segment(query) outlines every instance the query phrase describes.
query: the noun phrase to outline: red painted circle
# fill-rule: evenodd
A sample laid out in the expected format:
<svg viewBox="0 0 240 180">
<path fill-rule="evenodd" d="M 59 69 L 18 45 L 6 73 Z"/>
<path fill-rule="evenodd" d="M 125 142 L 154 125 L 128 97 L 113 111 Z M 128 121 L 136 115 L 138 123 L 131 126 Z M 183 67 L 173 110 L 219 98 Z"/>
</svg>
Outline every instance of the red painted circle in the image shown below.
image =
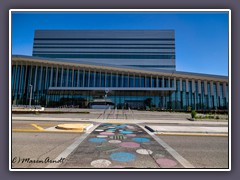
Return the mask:
<svg viewBox="0 0 240 180">
<path fill-rule="evenodd" d="M 100 135 L 114 135 L 116 133 L 108 132 L 101 132 Z"/>
<path fill-rule="evenodd" d="M 120 146 L 130 148 L 136 148 L 140 147 L 140 144 L 139 143 L 131 142 L 122 142 L 120 145 Z"/>
<path fill-rule="evenodd" d="M 161 159 L 157 159 L 156 161 L 160 166 L 164 168 L 168 168 L 173 167 L 177 165 L 176 161 L 170 159 L 164 158 L 159 158 Z"/>
</svg>

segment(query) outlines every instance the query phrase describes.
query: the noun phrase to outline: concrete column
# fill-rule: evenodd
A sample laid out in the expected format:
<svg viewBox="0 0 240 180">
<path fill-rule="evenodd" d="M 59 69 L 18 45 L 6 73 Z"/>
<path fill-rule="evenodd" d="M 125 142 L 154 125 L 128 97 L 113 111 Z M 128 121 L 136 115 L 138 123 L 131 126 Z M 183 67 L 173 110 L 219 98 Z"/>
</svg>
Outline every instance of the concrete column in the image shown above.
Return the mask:
<svg viewBox="0 0 240 180">
<path fill-rule="evenodd" d="M 116 74 L 116 87 L 118 87 L 118 71 Z"/>
<path fill-rule="evenodd" d="M 15 78 L 14 76 L 14 82 L 13 86 L 14 92 L 15 94 L 15 89 L 16 89 L 15 85 L 16 83 L 17 71 L 18 63 L 14 64 L 16 65 L 15 76 L 14 74 Z M 30 80 L 30 82 L 31 82 L 31 81 Z"/>
<path fill-rule="evenodd" d="M 170 88 L 170 77 L 168 77 L 168 88 Z"/>
<path fill-rule="evenodd" d="M 220 82 L 217 82 L 217 96 L 220 97 Z"/>
<path fill-rule="evenodd" d="M 134 73 L 133 80 L 133 87 L 136 87 L 136 82 L 135 84 L 136 80 L 136 75 Z"/>
<path fill-rule="evenodd" d="M 101 71 L 99 72 L 100 76 L 100 81 L 99 79 L 100 86 L 101 88 Z"/>
<path fill-rule="evenodd" d="M 196 111 L 196 98 L 197 100 L 196 96 L 196 92 L 194 92 L 194 108 Z"/>
<path fill-rule="evenodd" d="M 111 72 L 110 85 L 111 88 L 112 86 L 112 72 Z"/>
<path fill-rule="evenodd" d="M 58 81 L 58 67 L 57 65 L 56 72 L 55 81 L 56 83 L 55 82 L 55 87 L 57 87 Z"/>
<path fill-rule="evenodd" d="M 21 76 L 22 78 L 22 73 L 23 65 L 21 64 L 20 74 L 18 88 L 17 86 L 18 90 L 18 94 L 20 94 L 20 91 L 22 82 L 21 78 L 22 80 Z"/>
<path fill-rule="evenodd" d="M 89 70 L 88 73 L 89 71 L 88 76 L 88 87 L 90 87 L 90 74 L 91 72 L 89 68 Z"/>
<path fill-rule="evenodd" d="M 108 87 L 106 86 L 107 84 L 107 72 L 105 70 L 104 74 L 105 72 L 105 87 Z"/>
<path fill-rule="evenodd" d="M 211 96 L 214 95 L 213 82 L 212 80 L 210 83 L 210 88 Z"/>
<path fill-rule="evenodd" d="M 38 82 L 39 84 L 38 90 L 41 90 L 41 86 L 42 82 L 41 84 L 42 80 L 42 76 L 43 66 L 41 66 L 40 77 L 40 82 Z"/>
<path fill-rule="evenodd" d="M 66 87 L 68 87 L 68 77 L 69 71 L 69 67 L 67 67 L 67 71 L 66 82 Z"/>
<path fill-rule="evenodd" d="M 123 87 L 124 75 L 122 72 L 122 87 Z"/>
<path fill-rule="evenodd" d="M 188 79 L 186 79 L 186 92 L 189 92 Z"/>
<path fill-rule="evenodd" d="M 85 68 L 83 71 L 83 80 L 82 78 L 83 83 L 83 87 L 85 87 Z"/>
<path fill-rule="evenodd" d="M 151 74 L 150 83 L 150 84 L 151 89 L 153 85 L 152 84 L 152 76 Z"/>
<path fill-rule="evenodd" d="M 176 85 L 177 85 L 176 81 L 176 77 L 174 77 L 174 87 L 172 88 L 176 89 Z"/>
<path fill-rule="evenodd" d="M 145 87 L 147 87 L 147 75 L 145 75 Z"/>
<path fill-rule="evenodd" d="M 53 71 L 53 67 L 52 65 L 51 69 L 50 82 L 50 88 L 52 85 L 52 81 Z"/>
<path fill-rule="evenodd" d="M 34 93 L 36 91 L 36 87 L 37 75 L 38 66 L 36 66 L 35 74 L 34 81 Z"/>
<path fill-rule="evenodd" d="M 32 71 L 33 67 L 31 63 L 31 65 L 30 77 L 30 81 L 28 85 L 29 87 L 30 83 L 32 85 L 31 83 L 32 79 Z"/>
<path fill-rule="evenodd" d="M 159 88 L 159 84 L 158 75 L 156 78 L 156 88 Z"/>
<path fill-rule="evenodd" d="M 79 70 L 78 68 L 77 81 L 77 87 L 80 87 L 79 80 Z"/>
<path fill-rule="evenodd" d="M 24 91 L 26 87 L 27 90 L 26 82 L 27 80 L 27 74 L 28 68 L 26 67 L 28 67 L 26 63 L 25 75 L 24 82 Z"/>
<path fill-rule="evenodd" d="M 48 66 L 46 65 L 45 80 L 45 86 L 44 84 L 45 88 L 44 86 L 45 90 L 47 87 L 47 80 L 48 70 Z"/>
<path fill-rule="evenodd" d="M 61 80 L 60 87 L 62 87 L 63 81 L 63 75 L 64 67 L 62 66 L 61 76 Z"/>
<path fill-rule="evenodd" d="M 71 87 L 73 87 L 74 79 L 74 68 L 73 66 L 72 73 L 72 83 Z"/>
<path fill-rule="evenodd" d="M 224 82 L 223 85 L 223 97 L 226 98 L 226 82 Z"/>
<path fill-rule="evenodd" d="M 192 79 L 192 90 L 193 94 L 195 91 L 195 81 L 196 80 Z"/>
<path fill-rule="evenodd" d="M 208 94 L 207 87 L 207 81 L 204 81 L 204 94 L 207 95 Z"/>
<path fill-rule="evenodd" d="M 96 70 L 94 70 L 94 78 L 93 87 L 96 87 Z"/>
<path fill-rule="evenodd" d="M 198 80 L 198 94 L 201 94 L 201 80 Z"/>
<path fill-rule="evenodd" d="M 180 91 L 182 91 L 182 78 L 180 78 Z"/>
<path fill-rule="evenodd" d="M 164 83 L 164 76 L 162 76 L 162 88 L 165 88 Z"/>
</svg>

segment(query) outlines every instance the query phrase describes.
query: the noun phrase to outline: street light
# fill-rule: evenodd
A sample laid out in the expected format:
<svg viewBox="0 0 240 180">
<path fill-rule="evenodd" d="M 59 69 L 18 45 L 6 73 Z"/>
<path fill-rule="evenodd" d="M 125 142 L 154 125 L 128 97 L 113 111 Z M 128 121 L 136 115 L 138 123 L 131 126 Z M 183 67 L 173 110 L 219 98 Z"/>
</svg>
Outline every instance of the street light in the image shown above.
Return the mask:
<svg viewBox="0 0 240 180">
<path fill-rule="evenodd" d="M 30 96 L 29 103 L 29 107 L 31 107 L 32 94 L 32 89 L 33 85 L 30 84 L 29 87 L 30 85 Z"/>
</svg>

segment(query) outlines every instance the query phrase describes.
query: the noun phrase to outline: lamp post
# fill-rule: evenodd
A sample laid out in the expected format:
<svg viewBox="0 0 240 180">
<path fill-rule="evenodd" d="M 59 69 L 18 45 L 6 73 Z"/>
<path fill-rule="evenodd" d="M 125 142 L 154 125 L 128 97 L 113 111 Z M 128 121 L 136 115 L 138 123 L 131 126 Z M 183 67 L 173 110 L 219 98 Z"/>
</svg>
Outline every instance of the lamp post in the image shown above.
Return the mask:
<svg viewBox="0 0 240 180">
<path fill-rule="evenodd" d="M 29 87 L 30 85 L 30 96 L 29 103 L 29 107 L 31 107 L 32 94 L 32 87 L 33 87 L 30 83 Z"/>
</svg>

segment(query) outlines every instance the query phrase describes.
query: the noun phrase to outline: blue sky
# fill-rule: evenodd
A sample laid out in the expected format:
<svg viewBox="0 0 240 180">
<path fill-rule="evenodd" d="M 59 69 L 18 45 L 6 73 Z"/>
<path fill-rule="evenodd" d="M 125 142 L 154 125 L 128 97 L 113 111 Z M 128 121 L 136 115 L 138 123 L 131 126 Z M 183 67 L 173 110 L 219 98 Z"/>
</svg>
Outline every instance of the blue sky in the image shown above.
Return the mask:
<svg viewBox="0 0 240 180">
<path fill-rule="evenodd" d="M 14 12 L 12 15 L 12 54 L 25 55 L 32 55 L 34 32 L 37 29 L 161 29 L 175 29 L 176 49 L 176 71 L 182 71 L 222 75 L 228 75 L 228 12 L 84 12 Z"/>
</svg>

